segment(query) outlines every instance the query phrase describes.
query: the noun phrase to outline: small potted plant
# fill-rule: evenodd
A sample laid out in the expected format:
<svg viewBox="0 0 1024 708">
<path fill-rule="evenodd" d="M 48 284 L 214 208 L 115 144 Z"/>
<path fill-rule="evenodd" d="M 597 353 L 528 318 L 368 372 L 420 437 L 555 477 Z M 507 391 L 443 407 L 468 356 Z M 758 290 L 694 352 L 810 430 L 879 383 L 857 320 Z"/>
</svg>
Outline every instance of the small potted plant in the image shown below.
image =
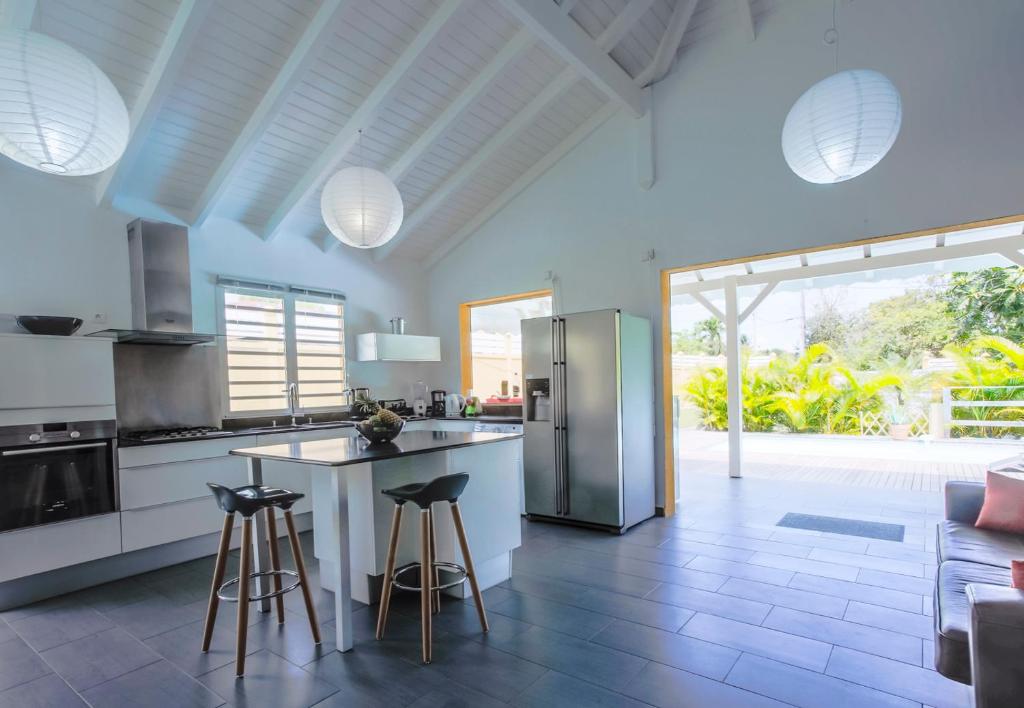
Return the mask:
<svg viewBox="0 0 1024 708">
<path fill-rule="evenodd" d="M 404 420 L 392 411 L 382 408 L 375 400 L 362 396 L 355 401 L 354 407 L 359 413 L 369 416 L 364 420 L 356 421 L 355 426 L 358 433 L 372 444 L 384 444 L 389 443 L 400 434 L 404 426 Z"/>
<path fill-rule="evenodd" d="M 909 414 L 905 405 L 901 403 L 898 403 L 890 408 L 889 415 L 889 433 L 891 438 L 895 440 L 905 440 L 909 439 L 912 425 L 910 421 Z"/>
</svg>

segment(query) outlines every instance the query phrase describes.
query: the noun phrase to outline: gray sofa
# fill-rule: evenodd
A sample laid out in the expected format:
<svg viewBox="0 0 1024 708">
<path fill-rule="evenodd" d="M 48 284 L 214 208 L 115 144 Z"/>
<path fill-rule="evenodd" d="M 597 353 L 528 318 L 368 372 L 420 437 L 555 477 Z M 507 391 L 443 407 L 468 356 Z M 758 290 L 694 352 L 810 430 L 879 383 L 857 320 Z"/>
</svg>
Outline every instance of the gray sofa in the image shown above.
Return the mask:
<svg viewBox="0 0 1024 708">
<path fill-rule="evenodd" d="M 1010 587 L 1010 560 L 1024 560 L 1024 536 L 974 528 L 984 497 L 984 484 L 968 482 L 947 482 L 945 489 L 945 521 L 938 523 L 936 548 L 939 562 L 934 594 L 935 666 L 942 675 L 974 687 L 976 708 L 1007 708 L 1024 706 L 1024 592 Z"/>
</svg>

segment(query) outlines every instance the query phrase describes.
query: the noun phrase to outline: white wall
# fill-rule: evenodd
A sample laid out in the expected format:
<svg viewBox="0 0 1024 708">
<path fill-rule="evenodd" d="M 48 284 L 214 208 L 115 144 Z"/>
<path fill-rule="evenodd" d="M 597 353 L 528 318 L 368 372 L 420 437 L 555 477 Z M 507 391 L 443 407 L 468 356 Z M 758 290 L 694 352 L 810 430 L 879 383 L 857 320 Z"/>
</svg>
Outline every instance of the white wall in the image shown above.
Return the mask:
<svg viewBox="0 0 1024 708">
<path fill-rule="evenodd" d="M 657 183 L 643 192 L 635 181 L 632 120 L 619 112 L 436 266 L 430 275 L 432 325 L 450 351 L 458 342 L 457 304 L 463 301 L 545 287 L 544 271 L 557 273 L 562 312 L 615 306 L 659 320 L 658 269 L 948 225 L 1024 212 L 1022 189 L 1024 90 L 1024 46 L 1016 34 L 1024 22 L 1024 3 L 989 0 L 967 3 L 956 0 L 844 0 L 840 2 L 841 68 L 874 68 L 887 74 L 902 93 L 904 116 L 901 133 L 889 155 L 875 169 L 850 182 L 827 186 L 806 184 L 788 170 L 780 149 L 781 125 L 797 96 L 832 70 L 832 52 L 821 40 L 831 21 L 831 3 L 782 2 L 759 23 L 757 40 L 749 43 L 738 25 L 685 51 L 673 73 L 655 88 Z M 458 362 L 450 357 L 442 366 L 441 386 L 456 387 L 459 380 Z M 656 263 L 642 263 L 645 250 L 656 249 Z"/>
<path fill-rule="evenodd" d="M 9 314 L 73 315 L 87 320 L 80 333 L 113 327 L 131 327 L 129 272 L 125 226 L 134 216 L 95 206 L 92 190 L 85 181 L 46 175 L 0 158 L 0 315 L 0 331 L 18 331 Z M 373 393 L 382 397 L 411 397 L 409 385 L 418 379 L 430 380 L 431 364 L 360 363 L 355 361 L 355 334 L 367 331 L 388 331 L 388 320 L 397 314 L 406 317 L 408 333 L 428 334 L 424 271 L 415 264 L 397 258 L 376 264 L 369 255 L 340 247 L 326 254 L 310 240 L 286 231 L 267 244 L 240 223 L 213 218 L 201 230 L 189 232 L 195 330 L 202 332 L 216 332 L 214 281 L 218 273 L 340 291 L 346 294 L 346 331 L 350 384 L 370 387 Z M 106 314 L 107 324 L 91 322 L 95 313 Z"/>
</svg>

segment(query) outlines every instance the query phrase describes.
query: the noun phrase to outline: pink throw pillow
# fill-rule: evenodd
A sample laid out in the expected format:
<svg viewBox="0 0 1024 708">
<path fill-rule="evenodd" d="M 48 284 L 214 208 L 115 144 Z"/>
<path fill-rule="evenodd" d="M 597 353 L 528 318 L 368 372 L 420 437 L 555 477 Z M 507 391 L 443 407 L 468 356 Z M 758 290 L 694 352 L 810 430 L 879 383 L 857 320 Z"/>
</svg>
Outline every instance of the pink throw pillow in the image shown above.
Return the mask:
<svg viewBox="0 0 1024 708">
<path fill-rule="evenodd" d="M 1011 586 L 1016 589 L 1024 590 L 1024 561 L 1020 560 L 1011 560 Z"/>
<path fill-rule="evenodd" d="M 988 471 L 986 475 L 984 502 L 975 526 L 984 529 L 1024 534 L 1024 481 Z"/>
</svg>

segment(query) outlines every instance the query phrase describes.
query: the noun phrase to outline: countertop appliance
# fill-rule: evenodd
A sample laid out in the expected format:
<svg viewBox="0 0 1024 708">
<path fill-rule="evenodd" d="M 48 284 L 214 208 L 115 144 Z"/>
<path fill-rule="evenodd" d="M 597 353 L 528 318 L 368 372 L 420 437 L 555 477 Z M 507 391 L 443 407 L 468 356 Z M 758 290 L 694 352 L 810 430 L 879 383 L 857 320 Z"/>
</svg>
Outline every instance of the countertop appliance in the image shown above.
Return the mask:
<svg viewBox="0 0 1024 708">
<path fill-rule="evenodd" d="M 0 428 L 0 532 L 117 511 L 116 421 L 102 420 L 10 426 Z"/>
<path fill-rule="evenodd" d="M 431 392 L 431 400 L 430 415 L 433 417 L 445 417 L 446 413 L 446 400 L 447 392 L 443 390 L 435 390 Z"/>
<path fill-rule="evenodd" d="M 445 411 L 447 417 L 455 417 L 461 415 L 466 407 L 466 399 L 461 394 L 453 393 L 445 396 Z"/>
<path fill-rule="evenodd" d="M 532 516 L 599 527 L 620 532 L 654 515 L 655 497 L 653 354 L 650 321 L 614 310 L 604 310 L 521 321 L 525 386 L 524 437 L 524 479 L 526 512 Z"/>
<path fill-rule="evenodd" d="M 160 429 L 134 430 L 122 430 L 119 437 L 124 441 L 129 442 L 149 443 L 165 441 L 175 441 L 185 439 L 202 439 L 234 435 L 233 431 L 226 431 L 220 428 L 205 426 L 196 426 L 194 427 L 179 427 Z"/>
<path fill-rule="evenodd" d="M 188 227 L 143 219 L 137 219 L 127 225 L 132 306 L 132 329 L 109 329 L 87 335 L 112 337 L 120 343 L 167 345 L 189 345 L 212 342 L 215 336 L 211 334 L 197 334 L 193 332 L 189 253 L 188 246 Z"/>
</svg>

